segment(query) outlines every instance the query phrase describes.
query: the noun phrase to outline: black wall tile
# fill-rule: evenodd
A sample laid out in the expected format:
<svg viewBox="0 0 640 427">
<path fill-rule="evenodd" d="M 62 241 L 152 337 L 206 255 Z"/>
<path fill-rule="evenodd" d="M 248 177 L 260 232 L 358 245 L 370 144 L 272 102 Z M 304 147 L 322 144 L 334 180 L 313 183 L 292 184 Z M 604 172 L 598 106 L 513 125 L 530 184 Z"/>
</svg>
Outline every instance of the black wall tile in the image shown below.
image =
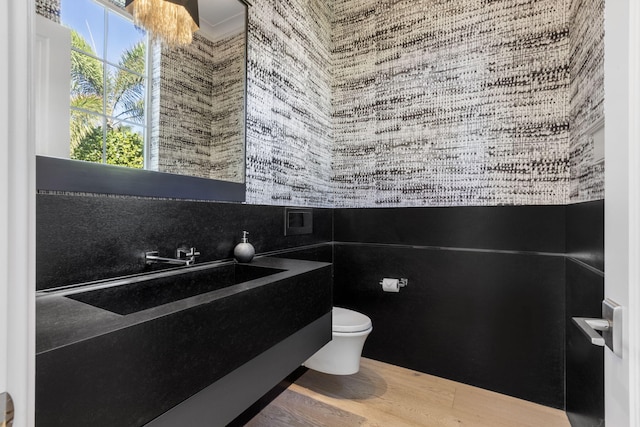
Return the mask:
<svg viewBox="0 0 640 427">
<path fill-rule="evenodd" d="M 365 343 L 364 356 L 481 387 L 558 408 L 564 408 L 564 261 L 563 257 L 419 249 L 358 245 L 343 245 L 335 243 L 334 304 L 354 309 L 372 317 L 373 331 Z M 398 293 L 384 293 L 379 283 L 383 277 L 409 278 L 409 285 Z"/>
<path fill-rule="evenodd" d="M 566 247 L 567 245 L 566 291 L 566 410 L 573 427 L 592 427 L 604 425 L 604 361 L 603 348 L 591 345 L 572 321 L 570 317 L 601 317 L 601 303 L 604 297 L 604 200 L 567 205 Z"/>
<path fill-rule="evenodd" d="M 567 303 L 566 316 L 566 410 L 573 427 L 597 427 L 604 426 L 604 349 L 591 344 L 575 324 L 571 321 L 571 317 L 601 317 L 601 302 L 604 297 L 604 276 L 585 267 L 569 259 L 566 263 L 566 299 Z"/>
<path fill-rule="evenodd" d="M 567 206 L 567 218 L 566 235 L 567 255 L 583 262 L 599 270 L 604 271 L 604 199 L 595 201 L 570 205 Z"/>
<path fill-rule="evenodd" d="M 295 259 L 313 261 L 333 263 L 333 243 L 327 243 L 325 244 L 319 244 L 313 247 L 288 251 L 276 256 L 291 259 Z"/>
<path fill-rule="evenodd" d="M 334 215 L 334 240 L 338 242 L 367 242 L 452 247 L 564 253 L 565 213 L 565 206 L 495 206 L 493 207 L 445 207 L 411 208 L 347 209 L 336 209 Z"/>
<path fill-rule="evenodd" d="M 250 231 L 249 239 L 259 253 L 332 241 L 332 211 L 328 209 L 313 209 L 314 231 L 311 235 L 284 236 L 284 207 L 221 203 L 178 201 L 148 199 L 49 195 L 39 194 L 37 198 L 36 233 L 36 277 L 37 289 L 41 289 L 144 272 L 150 268 L 144 264 L 144 251 L 159 250 L 161 256 L 173 256 L 176 248 L 182 245 L 195 246 L 201 253 L 198 262 L 232 258 L 233 248 L 240 240 L 243 230 Z"/>
<path fill-rule="evenodd" d="M 365 356 L 560 408 L 564 406 L 565 274 L 563 257 L 494 253 L 490 250 L 568 253 L 598 269 L 602 262 L 602 201 L 568 206 L 529 206 L 349 209 L 314 209 L 314 234 L 298 236 L 283 236 L 284 207 L 237 204 L 41 194 L 37 196 L 37 289 L 144 272 L 143 251 L 156 250 L 169 257 L 180 244 L 194 245 L 202 253 L 199 262 L 230 258 L 243 230 L 248 230 L 257 253 L 294 249 L 280 255 L 284 257 L 334 262 L 334 303 L 355 309 L 372 317 L 375 329 L 365 344 Z M 382 293 L 379 283 L 382 277 L 408 277 L 410 285 L 398 294 Z M 488 252 L 389 247 L 384 244 L 483 249 Z M 567 290 L 567 311 L 574 296 Z"/>
</svg>

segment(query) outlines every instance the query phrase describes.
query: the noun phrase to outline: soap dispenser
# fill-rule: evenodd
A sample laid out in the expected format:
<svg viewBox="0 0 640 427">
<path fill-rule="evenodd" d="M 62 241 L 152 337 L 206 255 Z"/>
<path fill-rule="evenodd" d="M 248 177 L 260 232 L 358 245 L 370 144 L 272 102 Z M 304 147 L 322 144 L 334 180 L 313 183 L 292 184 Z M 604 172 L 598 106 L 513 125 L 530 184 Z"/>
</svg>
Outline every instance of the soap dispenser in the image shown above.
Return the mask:
<svg viewBox="0 0 640 427">
<path fill-rule="evenodd" d="M 246 263 L 250 262 L 253 258 L 255 254 L 255 250 L 252 244 L 248 242 L 248 238 L 247 237 L 249 233 L 247 231 L 243 231 L 243 236 L 241 242 L 235 246 L 234 251 L 234 256 L 238 262 Z"/>
</svg>

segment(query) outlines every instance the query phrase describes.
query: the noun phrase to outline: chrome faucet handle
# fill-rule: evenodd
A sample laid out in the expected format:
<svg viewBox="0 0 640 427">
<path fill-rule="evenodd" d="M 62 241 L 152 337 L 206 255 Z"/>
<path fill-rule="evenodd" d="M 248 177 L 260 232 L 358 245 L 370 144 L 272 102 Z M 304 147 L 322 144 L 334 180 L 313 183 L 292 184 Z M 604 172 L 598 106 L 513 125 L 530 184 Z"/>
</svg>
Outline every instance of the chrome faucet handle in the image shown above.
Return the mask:
<svg viewBox="0 0 640 427">
<path fill-rule="evenodd" d="M 191 247 L 188 252 L 186 248 L 183 247 L 176 249 L 176 258 L 180 259 L 185 260 L 185 265 L 189 266 L 190 265 L 194 264 L 196 260 L 196 256 L 200 256 L 200 252 L 196 251 L 196 247 Z"/>
<path fill-rule="evenodd" d="M 184 256 L 188 256 L 189 252 L 187 248 L 185 247 L 180 247 L 176 249 L 176 258 L 181 258 Z"/>
<path fill-rule="evenodd" d="M 190 247 L 188 251 L 186 247 L 182 247 L 177 249 L 176 250 L 176 256 L 177 258 L 181 258 L 183 256 L 187 257 L 194 256 L 199 256 L 201 252 L 197 252 L 195 247 Z"/>
<path fill-rule="evenodd" d="M 190 252 L 185 255 L 190 256 L 199 256 L 200 254 L 200 252 L 198 250 L 197 252 L 195 247 L 191 247 L 190 250 Z"/>
</svg>

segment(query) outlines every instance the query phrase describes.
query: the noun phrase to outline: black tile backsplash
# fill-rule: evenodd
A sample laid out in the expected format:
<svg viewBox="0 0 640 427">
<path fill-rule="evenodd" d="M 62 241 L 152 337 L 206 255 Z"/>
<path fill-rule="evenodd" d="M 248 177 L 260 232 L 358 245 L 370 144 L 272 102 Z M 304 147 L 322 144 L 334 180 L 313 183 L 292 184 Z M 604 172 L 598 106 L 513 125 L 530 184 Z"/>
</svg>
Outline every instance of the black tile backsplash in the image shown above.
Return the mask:
<svg viewBox="0 0 640 427">
<path fill-rule="evenodd" d="M 281 251 L 283 252 L 275 256 L 294 259 L 333 263 L 333 243 L 328 243 L 326 244 L 320 244 L 307 248 L 297 248 L 293 250 Z"/>
<path fill-rule="evenodd" d="M 604 425 L 604 357 L 603 348 L 592 345 L 575 324 L 571 321 L 571 317 L 588 317 L 597 318 L 601 317 L 601 302 L 604 298 L 604 276 L 582 266 L 569 259 L 566 262 L 566 299 L 567 303 L 566 320 L 566 405 L 567 413 L 574 427 L 598 427 Z"/>
<path fill-rule="evenodd" d="M 565 206 L 498 206 L 496 207 L 435 207 L 355 209 L 335 209 L 334 240 L 340 242 L 364 242 L 468 248 L 564 253 L 565 215 Z"/>
<path fill-rule="evenodd" d="M 199 252 L 198 262 L 232 258 L 234 246 L 240 242 L 243 230 L 249 231 L 249 239 L 258 254 L 271 251 L 332 241 L 332 211 L 328 209 L 313 209 L 314 221 L 313 233 L 306 235 L 284 236 L 284 207 L 222 203 L 83 196 L 68 196 L 39 194 L 37 198 L 36 233 L 36 276 L 37 290 L 143 272 L 149 269 L 144 262 L 145 251 L 158 250 L 160 256 L 173 257 L 177 248 L 183 245 L 196 247 Z"/>
<path fill-rule="evenodd" d="M 571 320 L 572 317 L 601 317 L 601 303 L 604 297 L 604 201 L 600 200 L 567 206 L 567 221 L 566 300 L 566 412 L 573 427 L 604 427 L 604 349 L 591 344 Z"/>
<path fill-rule="evenodd" d="M 229 258 L 244 229 L 258 252 L 284 257 L 334 262 L 334 303 L 359 310 L 373 318 L 374 330 L 364 346 L 366 356 L 560 408 L 566 405 L 575 426 L 592 425 L 579 420 L 598 420 L 601 397 L 580 394 L 590 380 L 585 370 L 598 370 L 600 349 L 585 345 L 568 319 L 599 309 L 602 286 L 582 277 L 604 269 L 603 243 L 604 201 L 564 206 L 522 206 L 421 208 L 313 209 L 314 229 L 311 235 L 284 236 L 284 207 L 219 203 L 39 194 L 37 198 L 37 289 L 144 272 L 143 251 L 159 250 L 161 255 L 170 256 L 178 245 L 195 246 L 201 253 L 199 262 Z M 382 293 L 379 281 L 384 277 L 407 277 L 410 284 L 398 294 Z"/>
<path fill-rule="evenodd" d="M 604 271 L 604 200 L 595 201 L 576 204 L 567 206 L 566 249 L 567 255 L 585 263 L 601 271 Z"/>
<path fill-rule="evenodd" d="M 565 321 L 586 302 L 598 308 L 603 296 L 593 292 L 578 301 L 569 288 L 575 286 L 576 269 L 592 274 L 588 267 L 604 270 L 604 200 L 566 206 L 531 206 L 355 209 L 335 209 L 334 214 L 334 305 L 343 304 L 362 311 L 373 318 L 374 331 L 365 344 L 365 355 L 564 409 L 566 373 L 567 403 L 573 405 L 572 423 L 589 415 L 588 404 L 597 413 L 603 399 L 582 400 L 583 394 L 572 391 L 573 384 L 580 384 L 577 367 L 583 367 L 599 379 L 603 364 L 592 359 L 602 349 L 585 347 L 592 357 L 588 369 L 575 351 L 578 337 L 570 324 L 565 338 Z M 383 277 L 407 277 L 410 285 L 394 295 L 381 293 L 378 283 Z M 565 254 L 585 264 L 572 262 L 570 274 L 564 272 Z M 565 373 L 564 345 L 568 348 Z M 528 351 L 514 355 L 520 348 Z M 597 426 L 598 416 L 591 419 Z M 434 251 L 424 247 L 441 248 Z M 478 251 L 459 251 L 464 248 Z"/>
</svg>

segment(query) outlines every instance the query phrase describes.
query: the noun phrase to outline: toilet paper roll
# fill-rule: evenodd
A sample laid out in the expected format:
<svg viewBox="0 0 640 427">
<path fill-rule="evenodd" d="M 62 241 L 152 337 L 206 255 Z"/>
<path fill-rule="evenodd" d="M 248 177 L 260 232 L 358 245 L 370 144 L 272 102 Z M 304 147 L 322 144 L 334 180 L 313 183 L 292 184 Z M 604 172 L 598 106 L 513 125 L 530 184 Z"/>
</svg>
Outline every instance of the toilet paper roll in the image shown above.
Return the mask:
<svg viewBox="0 0 640 427">
<path fill-rule="evenodd" d="M 399 288 L 400 288 L 398 279 L 384 278 L 381 283 L 382 283 L 382 287 L 383 291 L 388 292 L 399 292 Z"/>
</svg>

